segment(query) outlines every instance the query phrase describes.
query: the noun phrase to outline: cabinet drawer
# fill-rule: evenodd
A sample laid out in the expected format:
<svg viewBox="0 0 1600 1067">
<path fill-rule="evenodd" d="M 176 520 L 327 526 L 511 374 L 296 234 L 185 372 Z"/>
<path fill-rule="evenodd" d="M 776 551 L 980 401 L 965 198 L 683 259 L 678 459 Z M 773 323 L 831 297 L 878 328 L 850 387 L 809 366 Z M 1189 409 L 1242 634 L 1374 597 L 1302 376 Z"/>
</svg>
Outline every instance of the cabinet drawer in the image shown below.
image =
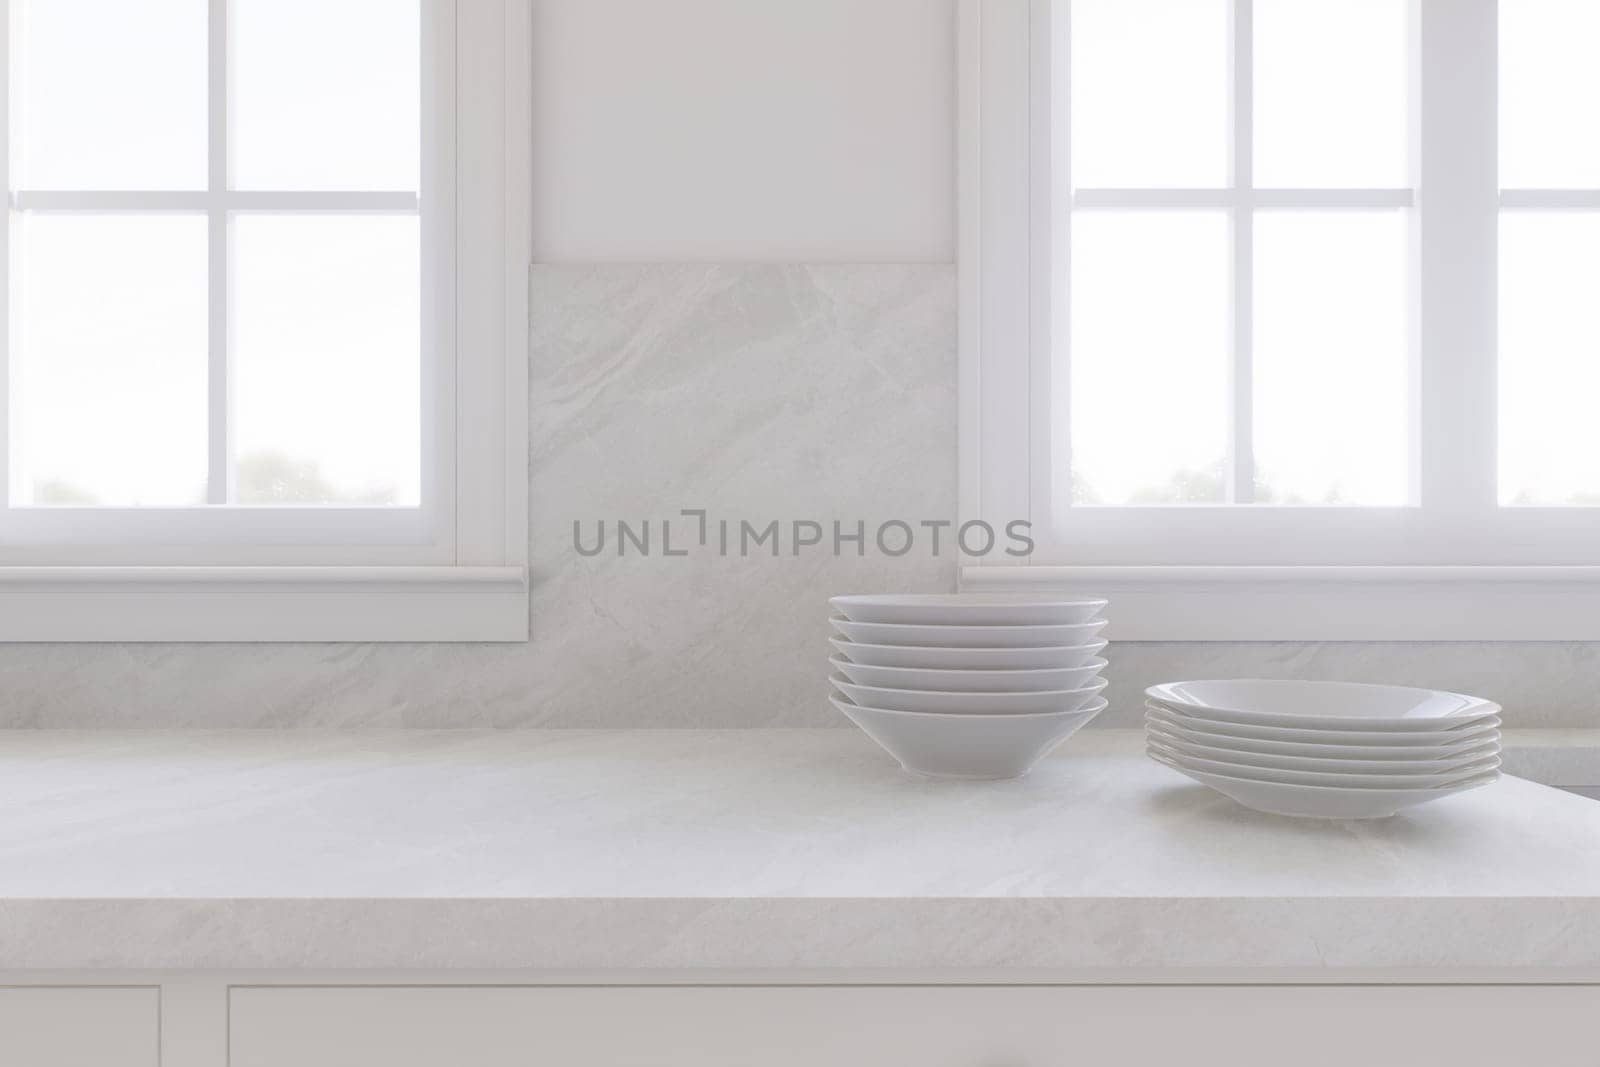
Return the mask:
<svg viewBox="0 0 1600 1067">
<path fill-rule="evenodd" d="M 1039 1067 L 1072 1063 L 1155 1063 L 1168 1056 L 1188 1067 L 1347 1067 L 1352 1063 L 1402 1063 L 1410 1067 L 1501 1067 L 1515 1061 L 1549 1067 L 1595 1067 L 1600 1052 L 1591 1022 L 1600 1011 L 1600 986 L 1315 986 L 793 987 L 491 987 L 235 988 L 230 995 L 231 1067 L 664 1067 L 881 1067 L 893 1063 L 931 1067 Z"/>
<path fill-rule="evenodd" d="M 0 987 L 0 1065 L 22 1067 L 159 1067 L 159 994 L 155 988 L 86 988 L 72 987 L 32 988 Z"/>
</svg>

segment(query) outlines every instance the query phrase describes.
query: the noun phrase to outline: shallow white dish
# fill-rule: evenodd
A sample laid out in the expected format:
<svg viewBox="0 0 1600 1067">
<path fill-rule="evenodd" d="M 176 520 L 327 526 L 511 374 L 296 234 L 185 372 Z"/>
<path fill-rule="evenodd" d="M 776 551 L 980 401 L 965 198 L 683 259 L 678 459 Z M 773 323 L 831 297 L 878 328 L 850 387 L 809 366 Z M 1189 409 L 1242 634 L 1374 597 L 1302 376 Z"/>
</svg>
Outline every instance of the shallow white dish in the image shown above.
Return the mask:
<svg viewBox="0 0 1600 1067">
<path fill-rule="evenodd" d="M 1072 712 L 1085 706 L 1109 683 L 1102 677 L 1084 686 L 1068 690 L 1033 692 L 937 692 L 909 689 L 857 685 L 837 676 L 830 676 L 829 682 L 854 703 L 862 706 L 897 711 L 948 714 L 1015 714 Z"/>
<path fill-rule="evenodd" d="M 1147 729 L 1147 736 L 1179 754 L 1255 767 L 1292 771 L 1330 772 L 1339 774 L 1416 775 L 1449 774 L 1460 767 L 1468 767 L 1482 760 L 1499 757 L 1499 745 L 1493 743 L 1467 748 L 1453 758 L 1440 760 L 1360 759 L 1260 753 L 1215 747 L 1186 740 L 1151 723 Z"/>
<path fill-rule="evenodd" d="M 837 596 L 830 599 L 829 604 L 847 618 L 855 622 L 950 625 L 1042 625 L 1073 624 L 1093 620 L 1107 604 L 1106 599 L 970 593 L 966 594 L 902 594 Z"/>
<path fill-rule="evenodd" d="M 836 630 L 852 641 L 869 644 L 933 647 L 1030 648 L 1078 645 L 1093 640 L 1106 624 L 1106 620 L 1060 625 L 1014 626 L 952 625 L 920 625 L 856 622 L 834 616 L 829 621 Z"/>
<path fill-rule="evenodd" d="M 877 666 L 961 670 L 1066 669 L 1081 666 L 1101 653 L 1107 647 L 1107 641 L 1100 639 L 1079 645 L 1032 648 L 945 648 L 930 646 L 907 646 L 863 644 L 831 636 L 829 641 L 836 651 L 855 663 Z"/>
<path fill-rule="evenodd" d="M 1147 688 L 1147 697 L 1164 705 L 1229 722 L 1297 728 L 1418 731 L 1450 729 L 1498 714 L 1500 706 L 1488 700 L 1456 693 L 1410 687 L 1281 679 L 1235 679 L 1164 683 Z"/>
<path fill-rule="evenodd" d="M 1212 745 L 1247 752 L 1325 758 L 1350 758 L 1389 762 L 1415 760 L 1446 760 L 1501 741 L 1500 731 L 1493 728 L 1470 731 L 1459 741 L 1446 745 L 1416 744 L 1329 744 L 1313 741 L 1286 741 L 1263 739 L 1197 727 L 1201 720 L 1189 719 L 1183 722 L 1174 713 L 1155 705 L 1147 705 L 1146 724 L 1158 724 L 1161 730 L 1197 744 Z"/>
<path fill-rule="evenodd" d="M 891 667 L 856 664 L 836 654 L 828 660 L 834 669 L 859 685 L 946 692 L 1030 692 L 1074 690 L 1089 684 L 1108 663 L 1096 657 L 1083 666 L 1067 669 L 1023 670 L 957 670 Z"/>
<path fill-rule="evenodd" d="M 1152 701 L 1147 703 L 1148 709 L 1173 716 L 1184 725 L 1192 724 L 1211 732 L 1267 740 L 1344 744 L 1398 746 L 1476 743 L 1484 734 L 1497 730 L 1502 723 L 1498 715 L 1473 722 L 1471 726 L 1456 730 L 1400 731 L 1337 730 L 1324 728 L 1290 728 L 1226 722 L 1193 714 Z"/>
<path fill-rule="evenodd" d="M 1027 773 L 1043 757 L 1096 716 L 1108 703 L 1101 697 L 1074 711 L 1019 715 L 926 714 L 868 707 L 830 696 L 833 704 L 912 773 L 943 778 L 972 779 L 1011 779 Z"/>
<path fill-rule="evenodd" d="M 1238 778 L 1292 784 L 1316 785 L 1346 788 L 1381 788 L 1404 789 L 1442 787 L 1463 779 L 1497 770 L 1501 759 L 1496 755 L 1437 774 L 1392 774 L 1338 773 L 1261 767 L 1229 761 L 1208 759 L 1184 753 L 1149 737 L 1146 749 L 1165 756 L 1178 765 L 1211 773 L 1227 775 Z"/>
<path fill-rule="evenodd" d="M 1198 782 L 1219 791 L 1246 807 L 1273 814 L 1300 817 L 1360 819 L 1389 817 L 1404 809 L 1491 783 L 1499 779 L 1499 772 L 1492 772 L 1435 789 L 1412 789 L 1346 788 L 1286 784 L 1230 777 L 1183 766 L 1152 751 L 1151 758 Z"/>
</svg>

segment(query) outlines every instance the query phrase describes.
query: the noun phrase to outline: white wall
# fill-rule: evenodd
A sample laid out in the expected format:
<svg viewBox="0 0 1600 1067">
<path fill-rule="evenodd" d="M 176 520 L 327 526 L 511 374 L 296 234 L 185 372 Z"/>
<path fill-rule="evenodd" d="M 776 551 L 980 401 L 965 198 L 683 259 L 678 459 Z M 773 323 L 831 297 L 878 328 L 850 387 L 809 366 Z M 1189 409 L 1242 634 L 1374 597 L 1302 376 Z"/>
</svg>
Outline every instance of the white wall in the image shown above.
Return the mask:
<svg viewBox="0 0 1600 1067">
<path fill-rule="evenodd" d="M 950 262 L 954 257 L 955 0 L 535 0 L 535 260 L 542 262 Z"/>
</svg>

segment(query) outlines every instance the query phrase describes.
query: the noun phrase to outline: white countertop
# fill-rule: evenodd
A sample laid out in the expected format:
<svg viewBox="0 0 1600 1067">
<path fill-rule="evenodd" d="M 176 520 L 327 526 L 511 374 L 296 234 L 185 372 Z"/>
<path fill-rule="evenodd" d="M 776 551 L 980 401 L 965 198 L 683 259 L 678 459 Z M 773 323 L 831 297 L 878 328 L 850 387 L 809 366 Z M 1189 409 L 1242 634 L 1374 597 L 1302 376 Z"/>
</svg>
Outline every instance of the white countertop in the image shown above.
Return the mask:
<svg viewBox="0 0 1600 1067">
<path fill-rule="evenodd" d="M 1600 803 L 1513 778 L 1378 822 L 1304 822 L 1250 812 L 1142 757 L 1136 732 L 1083 731 L 1026 779 L 1000 783 L 943 783 L 911 778 L 854 730 L 661 731 L 461 732 L 0 732 L 0 970 L 8 968 L 1052 968 L 1600 968 Z"/>
</svg>

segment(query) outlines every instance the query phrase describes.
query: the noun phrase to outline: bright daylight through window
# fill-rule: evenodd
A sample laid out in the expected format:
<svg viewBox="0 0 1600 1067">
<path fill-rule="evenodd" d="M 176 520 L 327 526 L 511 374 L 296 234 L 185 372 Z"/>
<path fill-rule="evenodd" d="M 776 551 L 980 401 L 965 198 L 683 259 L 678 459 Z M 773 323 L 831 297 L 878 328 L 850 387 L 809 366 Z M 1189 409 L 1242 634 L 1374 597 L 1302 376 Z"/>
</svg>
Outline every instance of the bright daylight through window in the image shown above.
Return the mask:
<svg viewBox="0 0 1600 1067">
<path fill-rule="evenodd" d="M 527 629 L 527 307 L 531 184 L 531 9 L 524 0 L 0 0 L 0 143 L 9 206 L 0 236 L 0 641 L 526 640 Z"/>
<path fill-rule="evenodd" d="M 1070 368 L 1070 502 L 1074 506 L 1164 504 L 1401 505 L 1423 503 L 1419 446 L 1423 392 L 1434 383 L 1415 372 L 1417 315 L 1415 194 L 1419 127 L 1447 113 L 1416 98 L 1419 25 L 1407 0 L 1072 0 L 1070 19 L 1070 331 L 1057 341 Z M 1499 5 L 1499 170 L 1498 503 L 1506 506 L 1600 504 L 1600 426 L 1590 414 L 1600 372 L 1600 141 L 1573 132 L 1592 126 L 1591 103 L 1600 97 L 1600 6 L 1586 0 L 1510 0 Z M 1495 115 L 1463 111 L 1446 99 L 1450 113 L 1488 127 Z M 1490 176 L 1427 175 L 1430 183 Z"/>
<path fill-rule="evenodd" d="M 1501 5 L 1500 34 L 1501 121 L 1499 135 L 1502 209 L 1500 223 L 1500 426 L 1499 501 L 1507 505 L 1600 505 L 1600 421 L 1595 418 L 1595 399 L 1600 396 L 1600 140 L 1594 136 L 1594 105 L 1600 96 L 1600 5 L 1588 0 L 1506 0 Z"/>
<path fill-rule="evenodd" d="M 1409 140 L 1409 6 L 1399 0 L 1254 0 L 1251 24 L 1239 26 L 1230 0 L 1077 0 L 1072 4 L 1071 105 L 1071 499 L 1074 506 L 1209 503 L 1400 505 L 1412 500 L 1409 250 L 1413 169 Z"/>
<path fill-rule="evenodd" d="M 366 0 L 326 4 L 313 0 L 12 0 L 10 28 L 10 506 L 127 508 L 280 505 L 417 507 L 422 501 L 424 284 L 422 207 L 421 22 L 417 0 Z"/>
</svg>

